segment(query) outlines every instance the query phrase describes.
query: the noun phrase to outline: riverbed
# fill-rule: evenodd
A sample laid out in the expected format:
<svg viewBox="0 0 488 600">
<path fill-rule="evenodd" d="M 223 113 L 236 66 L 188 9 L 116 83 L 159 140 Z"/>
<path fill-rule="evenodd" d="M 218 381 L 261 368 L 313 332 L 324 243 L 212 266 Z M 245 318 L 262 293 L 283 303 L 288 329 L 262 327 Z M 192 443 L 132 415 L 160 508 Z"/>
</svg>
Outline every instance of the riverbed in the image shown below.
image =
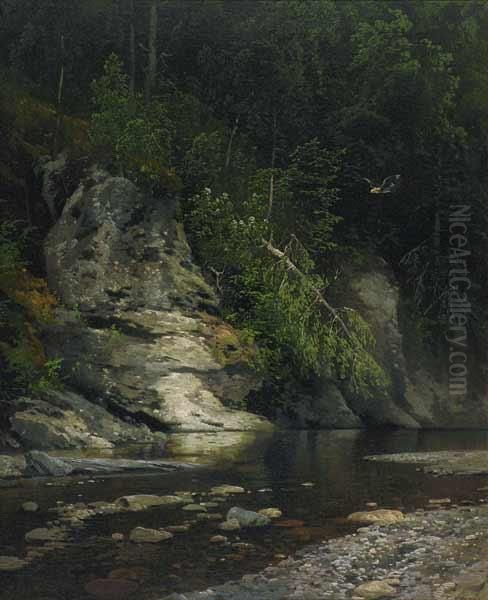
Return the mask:
<svg viewBox="0 0 488 600">
<path fill-rule="evenodd" d="M 382 507 L 412 511 L 427 504 L 430 498 L 449 497 L 454 503 L 469 499 L 482 499 L 477 489 L 488 485 L 488 476 L 466 477 L 439 477 L 423 472 L 416 465 L 367 462 L 362 458 L 370 454 L 423 451 L 488 449 L 488 432 L 464 431 L 441 432 L 391 431 L 278 432 L 273 434 L 231 433 L 174 435 L 165 447 L 134 447 L 112 451 L 92 451 L 83 454 L 93 456 L 120 456 L 136 458 L 167 458 L 194 463 L 197 468 L 179 473 L 122 476 L 24 480 L 19 487 L 0 489 L 0 554 L 22 556 L 26 551 L 24 534 L 57 518 L 52 509 L 64 503 L 110 501 L 127 494 L 169 494 L 179 491 L 193 492 L 195 502 L 208 501 L 210 487 L 221 484 L 232 484 L 244 487 L 247 493 L 228 497 L 213 511 L 224 514 L 234 505 L 253 510 L 277 506 L 284 516 L 268 528 L 227 533 L 230 545 L 210 544 L 209 539 L 218 533 L 218 521 L 200 521 L 177 507 L 155 508 L 142 512 L 98 516 L 86 522 L 86 527 L 70 532 L 69 540 L 16 573 L 1 573 L 0 599 L 5 600 L 93 600 L 94 596 L 85 590 L 96 579 L 129 579 L 135 583 L 139 600 L 158 600 L 171 593 L 205 589 L 276 564 L 309 544 L 346 535 L 356 529 L 344 519 L 351 512 L 363 509 L 369 501 Z M 136 526 L 160 528 L 184 523 L 191 523 L 190 530 L 160 544 L 136 544 L 112 539 L 113 532 L 126 535 Z M 37 513 L 23 513 L 20 507 L 24 501 L 34 501 L 41 507 Z"/>
</svg>

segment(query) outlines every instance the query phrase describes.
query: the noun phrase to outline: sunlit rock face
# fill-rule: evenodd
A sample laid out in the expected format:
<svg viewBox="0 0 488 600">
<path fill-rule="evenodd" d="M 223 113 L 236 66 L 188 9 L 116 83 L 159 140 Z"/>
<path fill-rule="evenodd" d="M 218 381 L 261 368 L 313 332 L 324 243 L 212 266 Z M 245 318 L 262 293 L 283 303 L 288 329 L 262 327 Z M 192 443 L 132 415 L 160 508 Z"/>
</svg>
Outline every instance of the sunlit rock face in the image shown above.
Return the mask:
<svg viewBox="0 0 488 600">
<path fill-rule="evenodd" d="M 175 220 L 175 202 L 170 198 L 155 198 L 144 194 L 128 180 L 94 169 L 66 203 L 60 218 L 47 237 L 45 251 L 49 284 L 64 306 L 58 311 L 57 322 L 45 331 L 44 341 L 50 355 L 63 357 L 63 374 L 71 385 L 89 401 L 103 407 L 118 418 L 133 424 L 143 424 L 152 431 L 268 430 L 272 427 L 266 419 L 230 407 L 239 406 L 250 391 L 260 386 L 260 381 L 249 362 L 253 349 L 240 344 L 238 333 L 218 318 L 217 300 L 192 260 L 182 226 Z"/>
</svg>

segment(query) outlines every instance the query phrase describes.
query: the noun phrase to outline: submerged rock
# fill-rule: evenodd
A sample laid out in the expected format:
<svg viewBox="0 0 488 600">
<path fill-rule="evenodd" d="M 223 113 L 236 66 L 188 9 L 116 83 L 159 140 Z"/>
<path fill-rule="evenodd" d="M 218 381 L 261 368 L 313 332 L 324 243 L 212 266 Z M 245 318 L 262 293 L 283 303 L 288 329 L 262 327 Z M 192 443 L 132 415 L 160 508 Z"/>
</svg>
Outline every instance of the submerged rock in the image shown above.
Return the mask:
<svg viewBox="0 0 488 600">
<path fill-rule="evenodd" d="M 115 502 L 115 504 L 124 508 L 132 510 L 143 510 L 147 508 L 159 506 L 177 506 L 183 504 L 184 500 L 177 496 L 168 496 L 146 495 L 137 495 L 125 496 L 118 498 Z"/>
<path fill-rule="evenodd" d="M 184 533 L 188 532 L 191 528 L 189 524 L 184 524 L 186 525 L 180 525 L 166 526 L 165 530 L 171 533 Z"/>
<path fill-rule="evenodd" d="M 189 504 L 185 506 L 183 506 L 182 510 L 189 512 L 193 512 L 206 513 L 208 509 L 204 506 L 200 504 Z"/>
<path fill-rule="evenodd" d="M 197 516 L 197 520 L 202 521 L 222 521 L 223 517 L 223 515 L 219 513 L 198 513 Z"/>
<path fill-rule="evenodd" d="M 271 520 L 268 516 L 263 515 L 256 512 L 243 509 L 239 507 L 232 507 L 227 514 L 227 521 L 235 519 L 239 524 L 242 528 L 253 527 L 261 527 L 266 526 L 270 524 Z"/>
<path fill-rule="evenodd" d="M 28 532 L 25 536 L 25 540 L 28 542 L 56 542 L 63 541 L 66 537 L 66 531 L 59 527 L 53 527 L 51 528 L 37 528 Z"/>
<path fill-rule="evenodd" d="M 265 508 L 258 510 L 259 514 L 263 515 L 268 518 L 270 519 L 274 519 L 281 518 L 282 516 L 282 512 L 280 509 L 276 508 Z"/>
<path fill-rule="evenodd" d="M 0 571 L 9 572 L 21 570 L 23 568 L 27 565 L 27 561 L 14 556 L 0 556 Z"/>
<path fill-rule="evenodd" d="M 241 494 L 245 493 L 245 489 L 239 486 L 231 485 L 218 485 L 220 486 L 215 486 L 211 488 L 211 494 L 214 495 Z"/>
<path fill-rule="evenodd" d="M 225 536 L 221 535 L 216 535 L 212 537 L 211 537 L 209 541 L 210 543 L 215 544 L 222 544 L 227 542 L 228 540 L 229 539 Z"/>
<path fill-rule="evenodd" d="M 22 504 L 22 508 L 24 512 L 33 513 L 38 511 L 39 509 L 39 505 L 35 502 L 29 501 Z"/>
<path fill-rule="evenodd" d="M 130 541 L 137 543 L 159 543 L 173 538 L 173 534 L 167 531 L 161 530 L 150 529 L 141 527 L 137 527 L 131 531 L 129 537 Z"/>
</svg>

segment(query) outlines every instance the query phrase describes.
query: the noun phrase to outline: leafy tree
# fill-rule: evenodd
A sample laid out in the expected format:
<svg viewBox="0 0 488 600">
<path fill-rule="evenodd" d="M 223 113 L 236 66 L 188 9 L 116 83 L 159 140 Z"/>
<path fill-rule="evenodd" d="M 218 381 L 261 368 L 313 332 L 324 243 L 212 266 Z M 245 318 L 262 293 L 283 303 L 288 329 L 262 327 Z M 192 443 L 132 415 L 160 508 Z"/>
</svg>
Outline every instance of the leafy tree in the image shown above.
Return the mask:
<svg viewBox="0 0 488 600">
<path fill-rule="evenodd" d="M 250 333 L 259 342 L 262 366 L 277 377 L 283 376 L 286 365 L 293 364 L 297 376 L 306 377 L 328 373 L 345 380 L 364 396 L 384 392 L 387 385 L 385 376 L 372 356 L 374 341 L 364 321 L 354 311 L 334 310 L 323 296 L 328 284 L 326 278 L 317 273 L 315 263 L 306 247 L 298 240 L 286 219 L 278 224 L 269 220 L 266 196 L 255 193 L 244 203 L 235 203 L 228 194 L 214 195 L 209 188 L 193 198 L 188 221 L 194 247 L 206 268 L 214 274 L 223 297 L 225 316 Z M 327 193 L 328 186 L 334 179 L 334 173 L 318 176 L 315 168 L 329 157 L 314 140 L 294 154 L 292 166 L 278 183 L 282 198 L 294 203 L 310 221 L 315 220 L 317 226 L 309 237 L 310 247 L 320 255 L 333 244 L 328 245 L 335 220 L 328 212 L 335 192 Z M 283 250 L 278 249 L 270 240 L 272 236 L 287 242 Z M 324 237 L 315 237 L 320 231 Z M 309 214 L 309 202 L 313 207 Z"/>
<path fill-rule="evenodd" d="M 103 76 L 93 83 L 92 87 L 95 107 L 95 111 L 92 116 L 91 139 L 96 150 L 110 156 L 120 173 L 140 182 L 148 182 L 153 185 L 167 185 L 171 180 L 177 181 L 170 167 L 172 130 L 172 126 L 163 103 L 153 102 L 146 106 L 141 96 L 132 97 L 129 92 L 129 83 L 127 75 L 123 71 L 122 63 L 116 55 L 111 55 L 106 62 Z"/>
</svg>

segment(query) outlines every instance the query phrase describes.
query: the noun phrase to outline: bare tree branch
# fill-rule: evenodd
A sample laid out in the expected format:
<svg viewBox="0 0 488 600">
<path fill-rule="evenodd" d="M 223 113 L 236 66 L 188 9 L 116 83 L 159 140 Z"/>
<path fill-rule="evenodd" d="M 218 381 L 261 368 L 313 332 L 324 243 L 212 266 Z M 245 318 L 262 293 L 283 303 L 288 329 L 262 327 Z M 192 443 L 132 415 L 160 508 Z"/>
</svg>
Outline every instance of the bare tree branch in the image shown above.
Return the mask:
<svg viewBox="0 0 488 600">
<path fill-rule="evenodd" d="M 307 278 L 305 274 L 295 265 L 285 253 L 272 245 L 270 241 L 267 241 L 262 237 L 262 245 L 271 255 L 283 262 L 288 270 L 296 274 L 300 279 L 305 281 Z M 347 338 L 352 339 L 352 335 L 348 327 L 335 308 L 329 304 L 319 289 L 313 286 L 312 287 L 313 291 L 316 293 L 318 302 L 320 303 L 339 324 Z"/>
</svg>

